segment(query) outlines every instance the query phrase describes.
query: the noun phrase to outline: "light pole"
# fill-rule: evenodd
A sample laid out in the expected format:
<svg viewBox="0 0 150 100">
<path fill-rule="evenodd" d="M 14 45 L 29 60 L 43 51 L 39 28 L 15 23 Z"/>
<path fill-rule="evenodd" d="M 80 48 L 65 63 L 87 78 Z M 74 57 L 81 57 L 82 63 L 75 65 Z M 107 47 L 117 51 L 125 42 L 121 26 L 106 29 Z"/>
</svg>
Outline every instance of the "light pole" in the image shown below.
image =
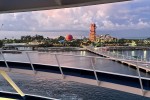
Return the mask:
<svg viewBox="0 0 150 100">
<path fill-rule="evenodd" d="M 2 30 L 3 24 L 1 24 L 0 31 Z"/>
<path fill-rule="evenodd" d="M 1 31 L 3 26 L 5 25 L 3 24 L 1 24 L 0 31 Z"/>
<path fill-rule="evenodd" d="M 102 48 L 102 35 L 100 35 L 100 44 Z"/>
</svg>

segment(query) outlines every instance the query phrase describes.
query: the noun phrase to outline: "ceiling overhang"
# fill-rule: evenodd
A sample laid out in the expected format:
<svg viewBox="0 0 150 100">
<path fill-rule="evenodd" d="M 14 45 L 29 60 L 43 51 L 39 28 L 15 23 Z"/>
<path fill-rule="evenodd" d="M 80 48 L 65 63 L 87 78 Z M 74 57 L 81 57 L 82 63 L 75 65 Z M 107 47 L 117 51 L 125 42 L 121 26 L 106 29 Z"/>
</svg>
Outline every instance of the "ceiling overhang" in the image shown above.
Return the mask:
<svg viewBox="0 0 150 100">
<path fill-rule="evenodd" d="M 112 3 L 117 2 L 128 1 L 130 0 L 0 0 L 0 13 L 7 13 L 20 12 L 29 11 L 44 10 L 56 9 L 65 8 L 74 7 L 83 6 L 94 5 L 99 4 Z"/>
</svg>

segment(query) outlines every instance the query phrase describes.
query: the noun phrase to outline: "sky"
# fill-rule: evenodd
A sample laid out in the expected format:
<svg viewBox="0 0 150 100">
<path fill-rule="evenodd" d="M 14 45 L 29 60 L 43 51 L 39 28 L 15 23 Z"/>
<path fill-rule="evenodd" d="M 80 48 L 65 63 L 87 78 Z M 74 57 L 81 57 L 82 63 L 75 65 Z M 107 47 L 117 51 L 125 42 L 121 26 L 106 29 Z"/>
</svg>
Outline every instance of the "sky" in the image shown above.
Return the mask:
<svg viewBox="0 0 150 100">
<path fill-rule="evenodd" d="M 150 36 L 150 0 L 134 0 L 130 1 L 116 3 L 104 4 L 88 6 L 80 7 L 69 8 L 50 10 L 37 11 L 27 12 L 12 13 L 0 14 L 0 25 L 3 24 L 1 31 L 30 31 L 28 32 L 35 31 L 47 31 L 45 32 L 62 30 L 73 31 L 86 31 L 88 36 L 88 34 L 89 28 L 91 23 L 96 23 L 97 27 L 97 33 L 99 34 L 106 33 L 115 34 L 124 37 L 142 37 L 140 36 L 146 37 Z"/>
</svg>

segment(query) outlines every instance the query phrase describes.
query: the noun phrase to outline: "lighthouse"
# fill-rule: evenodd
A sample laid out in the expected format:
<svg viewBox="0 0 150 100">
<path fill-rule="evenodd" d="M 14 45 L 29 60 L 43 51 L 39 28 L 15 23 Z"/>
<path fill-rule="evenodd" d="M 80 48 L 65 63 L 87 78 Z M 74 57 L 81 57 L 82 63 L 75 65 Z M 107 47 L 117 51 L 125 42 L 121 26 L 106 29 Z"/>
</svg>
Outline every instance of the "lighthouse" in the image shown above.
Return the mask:
<svg viewBox="0 0 150 100">
<path fill-rule="evenodd" d="M 97 24 L 93 23 L 90 25 L 90 29 L 89 40 L 92 42 L 96 41 L 96 25 Z"/>
</svg>

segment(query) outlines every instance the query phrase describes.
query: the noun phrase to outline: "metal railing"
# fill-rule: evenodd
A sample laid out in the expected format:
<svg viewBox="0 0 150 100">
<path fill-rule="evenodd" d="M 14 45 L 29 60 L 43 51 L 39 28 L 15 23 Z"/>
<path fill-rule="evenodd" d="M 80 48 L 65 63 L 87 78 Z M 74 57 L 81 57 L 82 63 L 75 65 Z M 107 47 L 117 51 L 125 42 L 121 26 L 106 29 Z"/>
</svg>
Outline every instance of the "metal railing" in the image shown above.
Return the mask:
<svg viewBox="0 0 150 100">
<path fill-rule="evenodd" d="M 135 63 L 137 62 L 141 63 L 145 63 L 141 66 L 144 67 L 148 67 L 146 68 L 150 67 L 150 60 L 148 60 L 144 58 L 141 56 L 142 57 L 137 57 L 129 56 L 128 54 L 126 55 L 122 53 L 123 54 L 121 54 L 117 52 L 111 52 L 107 50 L 106 51 L 106 47 L 95 48 L 90 46 L 86 47 L 85 48 L 90 51 L 98 54 L 109 58 L 112 59 L 114 59 L 120 61 L 127 61 Z"/>
<path fill-rule="evenodd" d="M 36 74 L 36 71 L 34 67 L 34 64 L 37 64 L 33 62 L 33 58 L 32 60 L 31 57 L 30 53 L 35 53 L 39 54 L 44 53 L 48 54 L 53 55 L 54 59 L 56 60 L 56 64 L 59 68 L 59 70 L 62 76 L 62 80 L 63 79 L 65 78 L 65 74 L 64 73 L 63 68 L 81 69 L 84 70 L 93 71 L 96 82 L 97 80 L 97 85 L 99 86 L 101 81 L 98 77 L 97 73 L 99 73 L 99 72 L 108 74 L 113 75 L 124 76 L 130 78 L 135 78 L 139 79 L 139 83 L 141 87 L 141 91 L 143 96 L 144 96 L 144 92 L 142 80 L 145 79 L 143 80 L 148 80 L 149 82 L 150 78 L 146 77 L 142 77 L 140 73 L 141 73 L 139 69 L 139 64 L 138 66 L 139 60 L 136 59 L 136 61 L 134 59 L 135 64 L 136 62 L 137 75 L 137 76 L 132 75 L 128 75 L 124 74 L 111 72 L 107 71 L 102 71 L 97 69 L 95 65 L 95 60 L 93 59 L 99 60 L 97 61 L 102 60 L 111 60 L 108 58 L 101 57 L 91 56 L 87 56 L 77 55 L 67 54 L 53 53 L 43 52 L 27 51 L 21 51 L 19 52 L 25 53 L 28 60 L 31 66 L 32 71 L 33 69 L 34 74 Z M 89 63 L 91 67 L 89 68 L 76 67 L 70 66 L 64 66 L 63 63 L 61 63 L 62 58 L 66 60 L 66 59 L 64 58 L 69 57 L 83 58 L 87 60 L 88 59 L 90 63 Z M 9 71 L 10 71 L 11 67 L 12 66 L 9 66 L 7 62 L 10 61 L 6 59 L 4 53 L 3 55 L 3 51 L 0 51 L 2 56 L 3 61 L 4 61 L 6 66 Z M 111 55 L 111 57 L 116 57 L 117 55 L 117 59 L 121 57 L 120 55 L 109 52 L 106 51 L 105 53 L 102 51 L 106 56 Z M 78 59 L 74 59 L 72 60 L 76 60 L 80 61 Z M 144 64 L 149 64 L 149 62 L 147 62 Z M 60 56 L 64 56 L 60 58 L 59 58 Z M 81 63 L 83 63 L 82 60 Z M 71 60 L 69 59 L 68 59 L 67 60 Z M 126 57 L 122 57 L 124 58 Z M 127 59 L 123 59 L 125 60 Z M 41 62 L 40 64 L 42 64 Z M 49 65 L 51 65 L 50 63 Z"/>
</svg>

